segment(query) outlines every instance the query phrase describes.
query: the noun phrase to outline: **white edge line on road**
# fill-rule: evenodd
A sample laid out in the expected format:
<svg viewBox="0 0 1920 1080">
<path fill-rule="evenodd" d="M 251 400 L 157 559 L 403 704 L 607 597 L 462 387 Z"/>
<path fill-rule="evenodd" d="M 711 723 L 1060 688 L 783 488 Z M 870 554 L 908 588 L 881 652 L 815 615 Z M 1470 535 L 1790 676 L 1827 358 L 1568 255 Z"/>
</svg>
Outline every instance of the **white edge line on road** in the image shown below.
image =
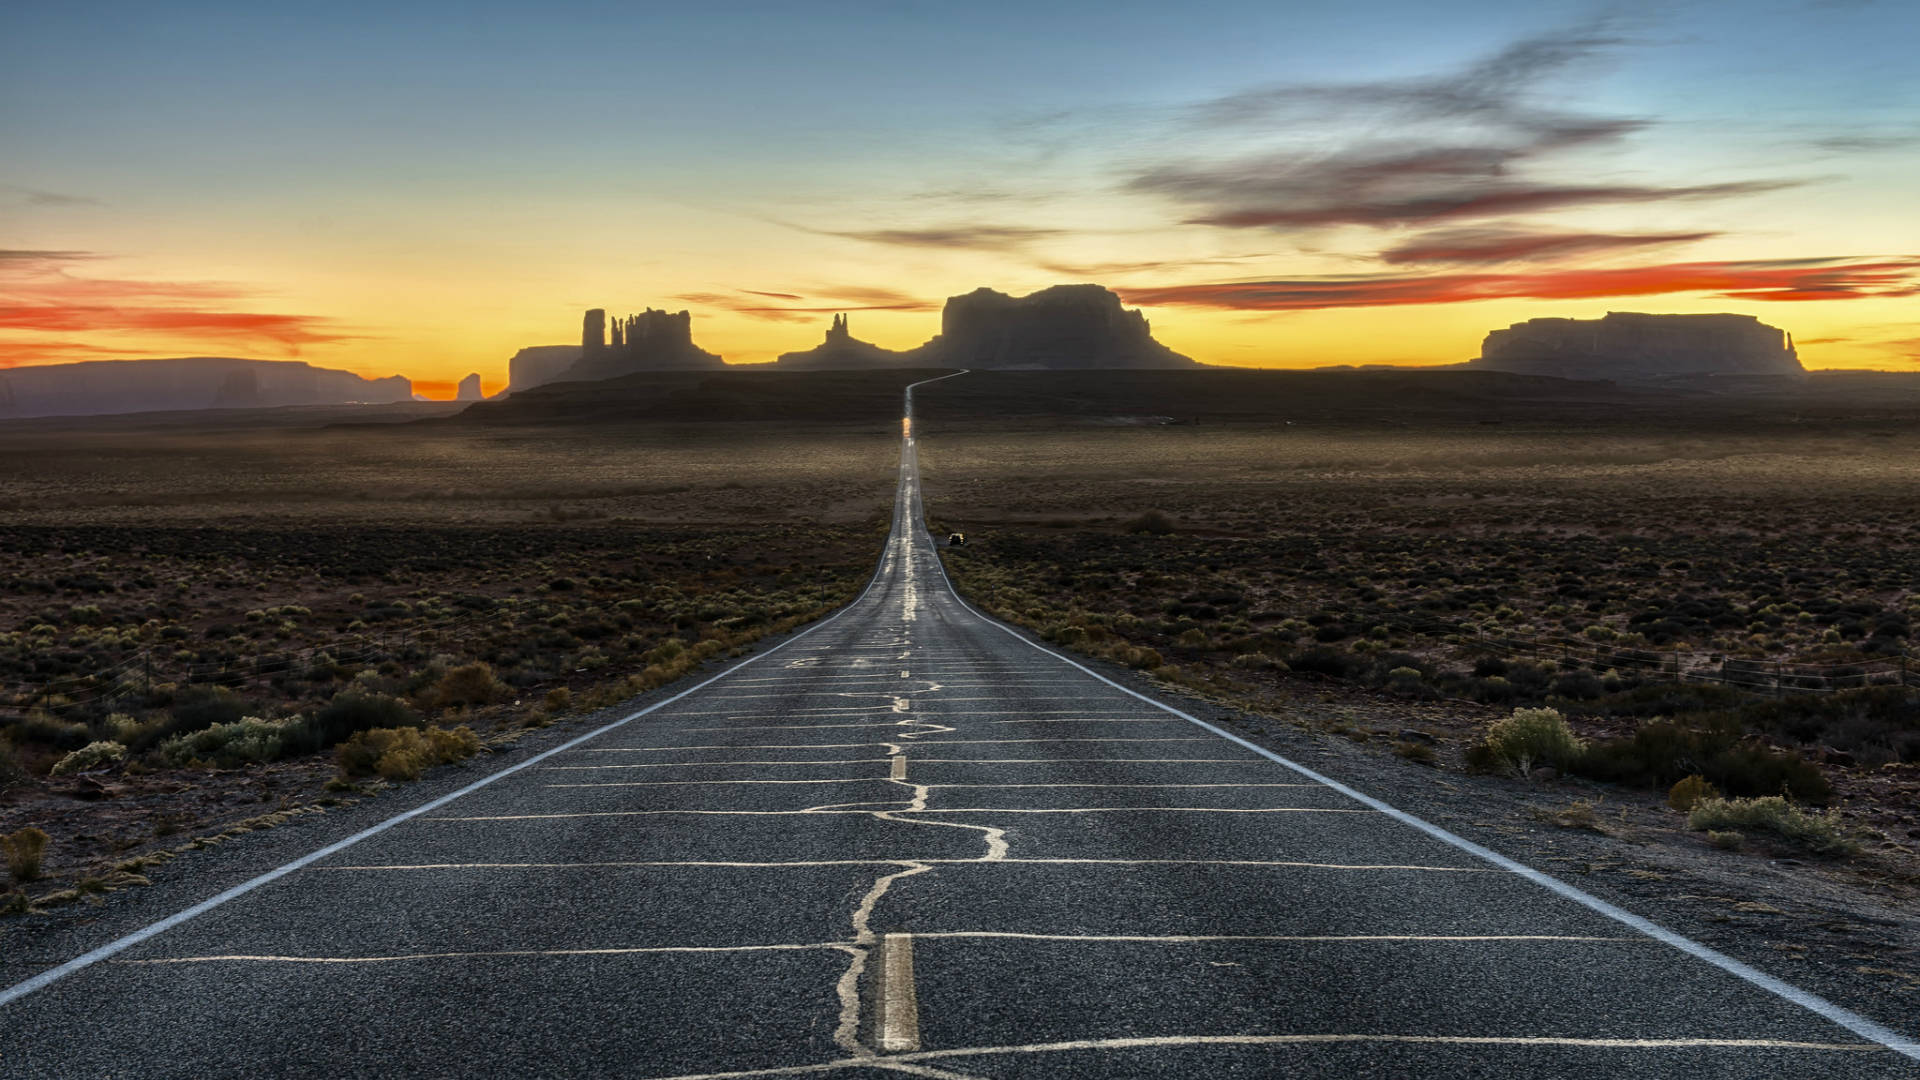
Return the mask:
<svg viewBox="0 0 1920 1080">
<path fill-rule="evenodd" d="M 1127 695 L 1165 711 L 1315 781 L 1445 843 L 1513 873 L 1564 898 L 1632 928 L 1808 1010 L 1832 1022 L 1907 1057 L 1920 1061 L 1920 1041 L 1905 1035 L 1586 892 L 1355 789 L 1226 730 L 1115 681 L 1070 658 L 1033 641 L 1018 630 L 976 610 L 961 597 L 948 578 L 939 551 L 929 535 L 929 549 L 946 588 L 960 606 L 993 627 L 1036 650 L 1054 658 Z M 917 483 L 909 528 L 925 531 Z"/>
<path fill-rule="evenodd" d="M 886 563 L 884 555 L 863 591 L 837 611 L 765 651 L 756 653 L 688 688 L 548 750 L 486 776 L 459 789 L 391 817 L 350 836 L 241 883 L 155 923 L 114 940 L 0 991 L 0 1008 L 167 931 L 228 902 L 411 819 L 419 817 L 504 778 L 582 744 L 684 698 L 775 653 L 831 623 L 859 605 L 879 582 Z M 887 542 L 890 546 L 904 519 L 896 507 L 895 523 Z"/>
</svg>

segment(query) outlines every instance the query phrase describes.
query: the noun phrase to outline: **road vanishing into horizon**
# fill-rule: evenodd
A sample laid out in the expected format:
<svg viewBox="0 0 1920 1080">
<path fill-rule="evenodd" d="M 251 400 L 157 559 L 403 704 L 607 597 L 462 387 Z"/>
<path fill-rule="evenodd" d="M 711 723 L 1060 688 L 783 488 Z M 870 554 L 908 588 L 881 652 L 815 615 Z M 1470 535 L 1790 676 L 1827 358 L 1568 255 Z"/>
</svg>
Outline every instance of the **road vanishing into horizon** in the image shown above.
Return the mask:
<svg viewBox="0 0 1920 1080">
<path fill-rule="evenodd" d="M 1920 1074 L 1914 1043 L 1110 681 L 969 608 L 951 589 L 923 523 L 909 388 L 894 525 L 873 583 L 841 613 L 654 706 L 508 767 L 0 992 L 0 1077 L 742 1077 L 806 1075 L 960 1077 L 1909 1077 Z"/>
</svg>

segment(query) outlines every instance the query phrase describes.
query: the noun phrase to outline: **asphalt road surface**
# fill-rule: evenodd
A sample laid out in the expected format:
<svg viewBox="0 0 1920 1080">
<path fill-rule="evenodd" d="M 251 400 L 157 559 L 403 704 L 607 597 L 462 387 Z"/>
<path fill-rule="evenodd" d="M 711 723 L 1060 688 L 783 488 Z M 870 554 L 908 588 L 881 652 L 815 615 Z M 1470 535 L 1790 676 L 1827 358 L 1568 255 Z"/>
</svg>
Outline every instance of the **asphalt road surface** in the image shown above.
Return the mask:
<svg viewBox="0 0 1920 1080">
<path fill-rule="evenodd" d="M 1110 683 L 966 608 L 951 591 L 920 519 L 913 438 L 906 430 L 894 529 L 870 589 L 840 615 L 683 695 L 445 798 L 371 835 L 315 853 L 274 878 L 0 993 L 0 1076 L 507 1076 L 1348 1077 L 1876 1077 L 1920 1074 L 1912 1042 L 1785 986 L 1758 985 L 1703 950 L 1431 828 Z"/>
</svg>

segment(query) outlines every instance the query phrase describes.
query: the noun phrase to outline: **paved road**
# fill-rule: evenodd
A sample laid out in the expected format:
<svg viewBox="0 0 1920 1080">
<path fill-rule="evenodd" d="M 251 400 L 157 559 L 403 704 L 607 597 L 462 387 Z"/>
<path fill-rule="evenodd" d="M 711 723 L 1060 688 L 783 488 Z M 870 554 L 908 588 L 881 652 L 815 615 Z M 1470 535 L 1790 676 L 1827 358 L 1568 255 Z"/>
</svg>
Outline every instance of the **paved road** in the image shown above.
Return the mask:
<svg viewBox="0 0 1920 1080">
<path fill-rule="evenodd" d="M 1868 1077 L 1916 1075 L 1916 1060 L 1586 905 L 1106 682 L 971 612 L 951 592 L 918 517 L 914 447 L 905 438 L 895 527 L 872 587 L 840 616 L 704 686 L 0 1004 L 0 1073 L 9 1076 L 882 1076 L 1502 1076 Z"/>
</svg>

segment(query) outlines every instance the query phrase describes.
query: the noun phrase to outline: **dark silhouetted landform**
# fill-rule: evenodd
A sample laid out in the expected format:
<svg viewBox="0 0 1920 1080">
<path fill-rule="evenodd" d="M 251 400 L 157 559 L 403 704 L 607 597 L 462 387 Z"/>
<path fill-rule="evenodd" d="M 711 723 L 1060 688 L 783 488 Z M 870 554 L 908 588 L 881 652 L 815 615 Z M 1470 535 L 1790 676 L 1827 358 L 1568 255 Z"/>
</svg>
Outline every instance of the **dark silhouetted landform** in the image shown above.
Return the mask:
<svg viewBox="0 0 1920 1080">
<path fill-rule="evenodd" d="M 611 341 L 606 340 L 609 328 L 603 308 L 586 311 L 579 359 L 559 377 L 559 381 L 587 381 L 609 379 L 648 371 L 691 370 L 720 370 L 724 364 L 720 356 L 697 347 L 691 340 L 691 314 L 685 310 L 675 313 L 650 308 L 640 314 L 611 322 Z"/>
<path fill-rule="evenodd" d="M 214 357 L 189 357 L 144 360 L 96 361 L 17 368 L 0 372 L 0 417 L 79 416 L 138 412 L 405 402 L 413 400 L 412 382 L 403 376 L 369 379 L 347 371 L 315 367 L 304 362 Z"/>
<path fill-rule="evenodd" d="M 509 360 L 509 383 L 506 393 L 515 393 L 558 380 L 582 357 L 582 347 L 577 345 L 547 345 L 522 348 Z"/>
<path fill-rule="evenodd" d="M 459 381 L 456 394 L 456 400 L 462 402 L 471 402 L 483 400 L 484 396 L 481 386 L 481 376 L 477 373 L 471 373 Z"/>
<path fill-rule="evenodd" d="M 948 299 L 943 311 L 941 334 L 912 353 L 917 360 L 980 369 L 1031 370 L 1161 368 L 1192 367 L 1197 363 L 1155 341 L 1143 312 L 1123 307 L 1117 294 L 1097 284 L 1059 285 L 1017 298 L 986 288 Z"/>
<path fill-rule="evenodd" d="M 909 354 L 886 349 L 851 337 L 847 315 L 835 315 L 823 343 L 810 350 L 783 353 L 776 362 L 782 370 L 860 370 L 910 366 Z"/>
<path fill-rule="evenodd" d="M 575 428 L 742 421 L 851 425 L 881 431 L 898 429 L 900 393 L 907 383 L 950 373 L 948 369 L 929 370 L 894 368 L 871 371 L 782 371 L 760 365 L 713 372 L 654 371 L 594 382 L 560 381 L 469 406 L 445 423 L 513 427 L 565 426 Z"/>
<path fill-rule="evenodd" d="M 1598 320 L 1538 318 L 1490 332 L 1471 368 L 1578 379 L 1600 378 L 1634 382 L 1704 376 L 1796 376 L 1805 374 L 1788 334 L 1751 316 L 1735 314 L 1668 315 L 1613 312 Z"/>
<path fill-rule="evenodd" d="M 917 348 L 896 353 L 852 338 L 844 316 L 837 316 L 822 345 L 805 352 L 784 354 L 778 362 L 782 367 L 806 369 L 864 369 L 892 366 L 931 367 L 949 366 L 986 370 L 1039 370 L 1185 368 L 1197 363 L 1153 340 L 1147 320 L 1138 309 L 1125 309 L 1116 293 L 1096 284 L 1054 286 L 1019 298 L 986 287 L 947 300 L 943 309 L 941 333 Z"/>
</svg>

